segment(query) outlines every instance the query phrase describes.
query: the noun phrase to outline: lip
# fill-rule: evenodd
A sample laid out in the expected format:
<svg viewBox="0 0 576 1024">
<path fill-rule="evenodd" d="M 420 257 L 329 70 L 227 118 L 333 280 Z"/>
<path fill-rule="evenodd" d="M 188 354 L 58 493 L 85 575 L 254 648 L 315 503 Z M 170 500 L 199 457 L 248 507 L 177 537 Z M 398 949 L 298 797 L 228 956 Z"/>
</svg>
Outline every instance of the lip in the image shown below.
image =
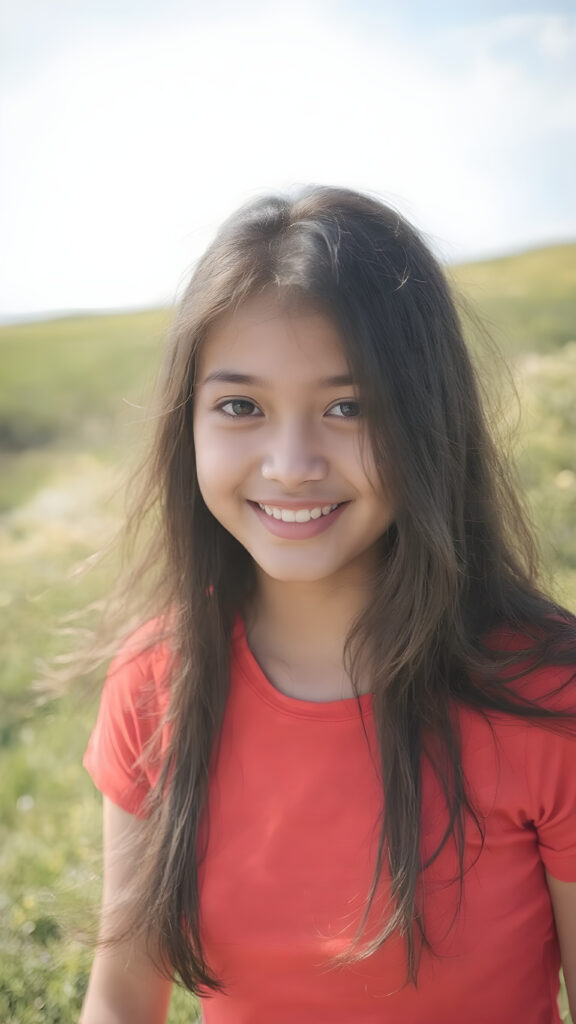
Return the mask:
<svg viewBox="0 0 576 1024">
<path fill-rule="evenodd" d="M 343 504 L 343 502 L 330 499 L 317 499 L 314 501 L 308 501 L 293 499 L 257 499 L 249 502 L 278 508 L 295 509 L 303 509 L 310 510 L 314 508 Z"/>
<path fill-rule="evenodd" d="M 288 540 L 305 540 L 315 537 L 329 529 L 336 521 L 350 502 L 342 503 L 332 512 L 317 519 L 312 519 L 304 523 L 288 523 L 267 515 L 256 502 L 250 501 L 248 503 L 263 525 L 270 533 L 277 537 Z M 320 507 L 320 503 L 300 502 L 278 504 L 271 502 L 261 502 L 261 504 L 275 505 L 280 508 L 310 509 Z M 325 502 L 324 505 L 337 503 Z"/>
</svg>

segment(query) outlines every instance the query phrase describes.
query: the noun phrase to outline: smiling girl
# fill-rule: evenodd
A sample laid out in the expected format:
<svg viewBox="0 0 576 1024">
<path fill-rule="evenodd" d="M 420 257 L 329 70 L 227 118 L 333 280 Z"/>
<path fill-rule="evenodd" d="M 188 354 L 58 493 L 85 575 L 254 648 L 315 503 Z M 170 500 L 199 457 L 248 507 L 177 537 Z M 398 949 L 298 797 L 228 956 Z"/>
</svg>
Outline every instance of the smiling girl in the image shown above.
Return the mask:
<svg viewBox="0 0 576 1024">
<path fill-rule="evenodd" d="M 85 762 L 104 798 L 104 896 L 101 943 L 95 958 L 81 1024 L 163 1024 L 174 977 L 201 997 L 204 1024 L 451 1024 L 549 1024 L 560 1020 L 556 1004 L 561 957 L 573 1010 L 576 998 L 576 620 L 539 589 L 530 532 L 501 456 L 490 437 L 457 314 L 442 272 L 414 229 L 379 201 L 347 190 L 314 187 L 294 199 L 268 197 L 243 208 L 228 221 L 197 266 L 174 323 L 162 380 L 157 434 L 134 515 L 138 527 L 154 509 L 159 513 L 138 586 L 150 571 L 148 611 L 111 666 Z"/>
</svg>

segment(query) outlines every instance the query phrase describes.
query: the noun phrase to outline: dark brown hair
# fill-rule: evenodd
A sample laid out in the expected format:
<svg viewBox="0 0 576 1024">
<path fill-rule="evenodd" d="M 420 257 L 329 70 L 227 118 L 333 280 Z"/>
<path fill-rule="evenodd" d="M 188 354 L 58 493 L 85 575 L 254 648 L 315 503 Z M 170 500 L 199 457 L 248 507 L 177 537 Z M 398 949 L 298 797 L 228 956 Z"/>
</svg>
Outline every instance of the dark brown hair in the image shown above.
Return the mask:
<svg viewBox="0 0 576 1024">
<path fill-rule="evenodd" d="M 339 330 L 354 377 L 358 382 L 379 474 L 397 500 L 398 516 L 383 540 L 373 599 L 347 638 L 346 659 L 356 686 L 355 651 L 368 651 L 383 784 L 383 822 L 372 890 L 367 895 L 366 917 L 385 861 L 391 871 L 393 908 L 376 939 L 362 945 L 362 925 L 348 957 L 366 957 L 398 929 L 406 937 L 408 979 L 415 981 L 427 930 L 417 895 L 423 869 L 420 847 L 422 758 L 428 755 L 447 802 L 445 841 L 456 842 L 462 879 L 465 829 L 476 820 L 463 772 L 459 736 L 451 710 L 457 701 L 487 715 L 493 710 L 541 720 L 554 717 L 552 711 L 523 699 L 510 682 L 538 664 L 574 662 L 576 620 L 539 590 L 536 551 L 528 520 L 504 457 L 491 438 L 455 304 L 441 269 L 416 231 L 395 212 L 376 199 L 344 189 L 314 187 L 293 198 L 272 196 L 251 202 L 227 221 L 197 266 L 177 312 L 159 385 L 156 435 L 135 500 L 128 537 L 146 527 L 147 557 L 127 586 L 150 594 L 153 610 L 174 653 L 170 715 L 172 736 L 159 785 L 151 795 L 140 872 L 120 932 L 155 934 L 162 963 L 195 993 L 225 987 L 226 979 L 215 978 L 201 948 L 197 875 L 199 826 L 205 811 L 210 764 L 226 704 L 231 633 L 235 617 L 246 612 L 255 582 L 250 556 L 208 511 L 197 484 L 192 426 L 196 353 L 214 322 L 252 296 L 272 287 L 288 301 L 311 303 L 329 313 Z M 499 653 L 486 642 L 491 630 L 503 624 L 525 640 L 521 654 Z"/>
</svg>

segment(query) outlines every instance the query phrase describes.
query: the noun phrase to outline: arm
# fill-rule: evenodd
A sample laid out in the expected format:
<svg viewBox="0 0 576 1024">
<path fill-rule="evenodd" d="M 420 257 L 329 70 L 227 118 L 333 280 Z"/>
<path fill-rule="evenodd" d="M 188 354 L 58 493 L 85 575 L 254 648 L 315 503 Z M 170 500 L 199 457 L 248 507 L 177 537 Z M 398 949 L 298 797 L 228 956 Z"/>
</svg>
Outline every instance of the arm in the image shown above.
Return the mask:
<svg viewBox="0 0 576 1024">
<path fill-rule="evenodd" d="M 145 1024 L 165 1024 L 168 1013 L 172 984 L 158 973 L 145 950 L 143 940 L 108 949 L 98 949 L 93 964 L 87 993 L 80 1020 L 80 1024 Z M 104 802 L 104 882 L 101 932 L 105 936 L 110 917 L 107 908 L 113 908 L 119 895 L 133 872 L 133 858 L 130 854 L 130 841 L 139 826 L 138 819 L 118 807 L 105 797 Z"/>
<path fill-rule="evenodd" d="M 560 948 L 563 971 L 571 1017 L 576 1021 L 576 882 L 565 882 L 557 880 L 547 873 L 546 877 L 550 893 Z"/>
</svg>

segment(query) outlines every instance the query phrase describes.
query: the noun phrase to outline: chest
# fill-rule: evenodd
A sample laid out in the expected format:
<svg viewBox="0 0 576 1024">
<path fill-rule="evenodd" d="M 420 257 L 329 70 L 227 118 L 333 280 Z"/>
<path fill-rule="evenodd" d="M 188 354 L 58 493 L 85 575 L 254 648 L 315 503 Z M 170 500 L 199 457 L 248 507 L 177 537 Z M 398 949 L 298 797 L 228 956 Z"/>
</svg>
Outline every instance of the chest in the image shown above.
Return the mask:
<svg viewBox="0 0 576 1024">
<path fill-rule="evenodd" d="M 252 707 L 248 716 L 232 701 L 211 786 L 209 842 L 200 870 L 202 920 L 208 956 L 239 992 L 250 986 L 281 992 L 288 979 L 297 979 L 302 993 L 339 992 L 339 1001 L 367 1000 L 367 1007 L 394 993 L 394 1009 L 410 1021 L 410 990 L 405 987 L 405 942 L 396 935 L 373 956 L 344 971 L 333 971 L 332 960 L 349 948 L 361 920 L 374 872 L 383 805 L 375 730 L 371 719 L 324 720 L 286 714 L 270 716 L 268 708 Z M 541 961 L 542 940 L 550 944 L 551 957 L 557 956 L 550 904 L 536 838 L 518 801 L 516 776 L 486 737 L 475 739 L 472 761 L 478 768 L 474 794 L 480 829 L 470 822 L 466 834 L 463 888 L 457 884 L 458 858 L 454 844 L 449 841 L 423 874 L 427 932 L 439 957 L 424 957 L 422 975 L 431 1005 L 441 1006 L 447 990 L 465 997 L 476 971 L 514 958 L 513 950 L 526 949 L 526 932 L 534 936 L 534 956 Z M 441 790 L 430 771 L 423 778 L 422 856 L 425 861 L 434 854 L 446 826 L 446 810 Z M 385 867 L 364 937 L 371 938 L 389 912 L 389 878 Z"/>
</svg>

